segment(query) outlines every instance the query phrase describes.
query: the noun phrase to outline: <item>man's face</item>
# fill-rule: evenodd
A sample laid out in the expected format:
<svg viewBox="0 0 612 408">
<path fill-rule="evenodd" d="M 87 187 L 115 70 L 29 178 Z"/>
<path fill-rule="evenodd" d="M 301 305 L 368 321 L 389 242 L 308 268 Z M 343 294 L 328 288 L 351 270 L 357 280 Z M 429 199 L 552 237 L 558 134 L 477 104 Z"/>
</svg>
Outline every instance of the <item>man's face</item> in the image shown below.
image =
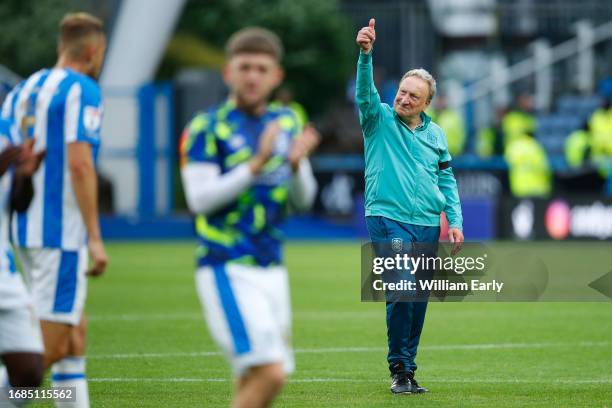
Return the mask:
<svg viewBox="0 0 612 408">
<path fill-rule="evenodd" d="M 266 102 L 275 88 L 281 83 L 283 77 L 283 73 L 276 60 L 271 56 L 267 54 L 249 54 L 246 53 L 234 55 L 224 69 L 224 78 L 226 83 L 230 88 L 240 105 L 250 108 Z"/>
<path fill-rule="evenodd" d="M 95 48 L 92 54 L 91 61 L 91 69 L 88 75 L 95 79 L 99 77 L 103 63 L 106 51 L 106 41 L 104 37 L 100 37 L 100 39 L 95 42 Z"/>
<path fill-rule="evenodd" d="M 415 76 L 410 76 L 403 79 L 401 82 L 394 100 L 393 106 L 396 113 L 401 117 L 414 117 L 426 110 L 429 104 L 429 86 L 427 82 L 422 79 Z"/>
</svg>

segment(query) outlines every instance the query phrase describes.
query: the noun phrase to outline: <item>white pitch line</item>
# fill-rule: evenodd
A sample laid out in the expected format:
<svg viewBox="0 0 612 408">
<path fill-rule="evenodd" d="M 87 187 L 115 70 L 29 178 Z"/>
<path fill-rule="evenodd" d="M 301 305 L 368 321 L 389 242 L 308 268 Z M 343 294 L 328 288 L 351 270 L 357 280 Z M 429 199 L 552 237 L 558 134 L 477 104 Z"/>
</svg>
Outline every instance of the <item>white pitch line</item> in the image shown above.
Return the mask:
<svg viewBox="0 0 612 408">
<path fill-rule="evenodd" d="M 137 321 L 156 321 L 160 320 L 162 321 L 169 320 L 167 321 L 178 320 L 203 320 L 203 313 L 162 313 L 140 314 L 118 314 L 96 315 L 88 315 L 87 318 L 89 322 L 106 321 L 117 321 L 119 322 L 124 321 L 128 322 Z"/>
<path fill-rule="evenodd" d="M 204 318 L 203 313 L 195 310 L 189 311 L 170 313 L 164 312 L 153 313 L 117 314 L 92 314 L 87 316 L 89 321 L 94 323 L 99 322 L 106 322 L 110 321 L 117 322 L 152 321 L 173 321 L 180 320 L 191 321 L 191 320 L 204 322 Z M 296 310 L 292 313 L 294 320 L 322 320 L 377 319 L 384 318 L 384 309 L 379 310 L 370 310 L 358 311 L 354 310 L 336 311 L 322 310 L 318 311 L 314 310 Z"/>
<path fill-rule="evenodd" d="M 201 357 L 218 356 L 222 353 L 215 351 L 199 351 L 197 352 L 186 352 L 152 353 L 123 353 L 102 355 L 88 355 L 86 359 L 122 359 L 145 358 L 157 358 L 180 357 Z"/>
<path fill-rule="evenodd" d="M 445 351 L 462 350 L 488 350 L 511 349 L 565 348 L 566 347 L 603 347 L 608 346 L 612 343 L 607 341 L 599 342 L 557 343 L 516 343 L 466 344 L 444 345 L 427 345 L 421 346 L 421 350 Z M 220 356 L 222 353 L 215 351 L 194 351 L 192 352 L 142 353 L 97 354 L 88 355 L 87 359 L 122 359 L 145 358 L 165 358 L 188 357 L 203 357 Z M 383 352 L 387 349 L 383 347 L 332 347 L 330 348 L 316 348 L 294 349 L 295 354 L 312 354 L 345 353 Z"/>
<path fill-rule="evenodd" d="M 199 320 L 204 321 L 203 313 L 191 312 L 182 312 L 178 313 L 157 313 L 135 314 L 99 314 L 88 315 L 89 322 L 101 322 L 112 321 L 121 322 L 144 321 L 163 321 L 186 320 Z M 293 318 L 308 320 L 311 319 L 327 319 L 331 320 L 338 319 L 350 319 L 377 318 L 384 315 L 384 310 L 378 311 L 369 310 L 361 312 L 357 311 L 337 311 L 331 312 L 327 311 L 293 311 Z"/>
<path fill-rule="evenodd" d="M 229 382 L 234 380 L 227 378 L 87 378 L 87 382 L 199 382 L 197 383 L 206 382 Z"/>
<path fill-rule="evenodd" d="M 553 380 L 531 379 L 485 379 L 481 378 L 467 379 L 463 378 L 461 379 L 427 379 L 427 383 L 465 383 L 516 384 L 598 384 L 612 384 L 612 378 L 594 379 L 563 379 Z M 218 383 L 233 382 L 232 378 L 174 378 L 89 378 L 88 381 L 93 382 L 153 382 L 196 383 L 213 382 Z M 333 382 L 338 383 L 387 383 L 387 378 L 375 379 L 360 379 L 338 378 L 297 378 L 288 380 L 289 383 L 329 383 Z"/>
</svg>

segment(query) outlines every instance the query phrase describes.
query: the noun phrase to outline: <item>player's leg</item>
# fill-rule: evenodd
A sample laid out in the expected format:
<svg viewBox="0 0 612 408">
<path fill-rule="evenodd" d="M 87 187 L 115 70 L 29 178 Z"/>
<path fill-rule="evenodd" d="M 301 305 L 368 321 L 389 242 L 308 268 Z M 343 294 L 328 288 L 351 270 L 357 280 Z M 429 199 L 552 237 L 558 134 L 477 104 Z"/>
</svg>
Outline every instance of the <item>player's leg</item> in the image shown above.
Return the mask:
<svg viewBox="0 0 612 408">
<path fill-rule="evenodd" d="M 76 251 L 63 251 L 59 249 L 30 249 L 21 251 L 21 257 L 26 260 L 24 268 L 30 277 L 32 296 L 41 320 L 41 325 L 45 347 L 45 368 L 51 367 L 53 387 L 75 387 L 76 400 L 72 403 L 57 401 L 55 406 L 84 408 L 89 407 L 89 402 L 85 370 L 85 361 L 82 354 L 75 355 L 75 338 L 85 327 L 78 328 L 83 312 L 86 294 L 87 248 Z"/>
<path fill-rule="evenodd" d="M 53 388 L 64 388 L 69 387 L 74 388 L 75 399 L 71 402 L 65 401 L 56 401 L 56 407 L 71 407 L 78 408 L 89 407 L 88 387 L 85 372 L 84 341 L 84 326 L 80 324 L 76 326 L 55 322 L 41 321 L 41 326 L 45 343 L 45 368 L 51 368 L 51 384 Z"/>
<path fill-rule="evenodd" d="M 295 361 L 292 343 L 292 317 L 290 293 L 289 280 L 287 269 L 283 266 L 269 267 L 266 273 L 265 271 L 267 296 L 271 304 L 271 308 L 277 327 L 278 333 L 280 334 L 283 359 L 283 368 L 285 375 L 289 375 L 293 373 L 295 369 Z"/>
<path fill-rule="evenodd" d="M 293 372 L 295 367 L 293 352 L 291 345 L 291 313 L 288 275 L 286 269 L 281 266 L 263 268 L 254 268 L 257 281 L 257 289 L 261 294 L 259 315 L 266 316 L 266 312 L 270 312 L 267 319 L 270 326 L 266 329 L 259 324 L 257 330 L 250 324 L 251 332 L 267 333 L 257 337 L 266 339 L 268 348 L 274 351 L 278 357 L 268 356 L 269 361 L 280 358 L 279 362 L 251 367 L 240 379 L 233 404 L 234 408 L 253 407 L 267 407 L 281 391 L 287 376 Z M 256 334 L 255 347 L 261 348 L 266 347 L 258 341 Z M 239 269 L 239 272 L 249 273 L 249 278 L 253 277 L 252 271 Z"/>
<path fill-rule="evenodd" d="M 44 371 L 43 366 L 43 357 L 41 353 L 15 352 L 11 352 L 3 355 L 1 357 L 7 371 L 8 383 L 13 387 L 39 387 L 42 381 Z"/>
<path fill-rule="evenodd" d="M 68 324 L 42 320 L 40 322 L 45 351 L 44 356 L 44 365 L 45 369 L 50 368 L 55 363 L 68 355 L 69 347 L 69 338 L 72 327 Z"/>
<path fill-rule="evenodd" d="M 70 331 L 68 335 L 68 353 L 60 360 L 52 365 L 51 372 L 52 385 L 57 388 L 66 387 L 73 387 L 75 391 L 75 402 L 56 402 L 56 407 L 89 407 L 89 399 L 88 384 L 86 378 L 86 364 L 85 355 L 86 345 L 87 323 L 84 314 L 80 322 L 77 326 L 70 326 Z"/>
<path fill-rule="evenodd" d="M 54 249 L 28 249 L 22 248 L 18 252 L 25 273 L 28 278 L 32 298 L 40 323 L 44 345 L 44 364 L 47 369 L 54 363 L 67 355 L 69 347 L 69 335 L 71 327 L 69 323 L 57 318 L 57 313 L 69 306 L 71 289 L 75 284 L 70 272 L 62 265 L 62 251 Z"/>
<path fill-rule="evenodd" d="M 12 399 L 8 403 L 8 393 L 11 387 L 37 387 L 41 384 L 44 371 L 43 367 L 42 342 L 38 322 L 29 307 L 25 306 L 20 308 L 0 311 L 0 357 L 5 366 L 0 366 L 0 406 L 22 406 L 27 400 Z"/>
<path fill-rule="evenodd" d="M 291 310 L 288 274 L 285 267 L 279 266 L 265 269 L 260 277 L 258 284 L 260 290 L 264 291 L 266 300 L 270 305 L 276 331 L 280 334 L 282 353 L 282 362 L 251 368 L 247 374 L 243 375 L 238 383 L 237 394 L 234 402 L 236 407 L 268 406 L 282 389 L 286 376 L 292 373 L 295 368 L 295 364 L 291 341 Z M 257 401 L 258 405 L 248 405 L 248 401 Z"/>
<path fill-rule="evenodd" d="M 238 382 L 233 406 L 267 406 L 281 389 L 285 376 L 283 366 L 285 353 L 281 336 L 262 282 L 266 278 L 260 268 L 234 265 L 201 268 L 196 275 L 197 291 L 204 309 L 207 324 L 214 339 L 230 362 Z"/>
<path fill-rule="evenodd" d="M 86 361 L 85 357 L 87 333 L 87 321 L 83 311 L 86 297 L 86 274 L 88 259 L 87 248 L 83 247 L 76 254 L 76 288 L 74 292 L 75 301 L 72 308 L 65 321 L 69 321 L 71 325 L 68 335 L 68 349 L 66 355 L 60 360 L 54 363 L 51 368 L 52 380 L 52 385 L 57 388 L 64 387 L 73 387 L 75 391 L 75 402 L 56 401 L 56 407 L 89 408 L 89 393 L 86 372 Z M 71 258 L 71 268 L 74 268 L 75 261 Z M 73 258 L 75 253 L 71 253 Z"/>
<path fill-rule="evenodd" d="M 266 407 L 270 405 L 276 396 L 281 390 L 285 381 L 285 375 L 282 362 L 251 367 L 246 374 L 242 376 L 238 384 L 235 397 L 232 403 L 233 408 L 255 408 Z"/>
</svg>

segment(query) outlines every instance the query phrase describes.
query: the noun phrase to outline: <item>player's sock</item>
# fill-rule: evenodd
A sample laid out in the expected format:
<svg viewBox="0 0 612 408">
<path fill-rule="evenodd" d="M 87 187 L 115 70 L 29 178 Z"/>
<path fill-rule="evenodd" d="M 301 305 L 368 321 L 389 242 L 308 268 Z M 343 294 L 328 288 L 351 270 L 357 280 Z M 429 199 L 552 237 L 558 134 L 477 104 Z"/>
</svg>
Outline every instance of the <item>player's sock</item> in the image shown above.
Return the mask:
<svg viewBox="0 0 612 408">
<path fill-rule="evenodd" d="M 0 366 L 0 407 L 10 406 L 8 400 L 8 393 L 10 386 L 8 379 L 8 374 L 5 366 Z"/>
<path fill-rule="evenodd" d="M 62 401 L 56 400 L 55 405 L 58 408 L 89 408 L 89 401 L 88 386 L 85 374 L 85 357 L 81 356 L 69 356 L 52 365 L 52 388 L 72 387 L 74 390 L 74 396 L 75 398 L 73 402 Z"/>
<path fill-rule="evenodd" d="M 21 407 L 25 405 L 28 401 L 27 399 L 9 399 L 9 392 L 11 388 L 10 384 L 7 370 L 5 366 L 0 366 L 0 408 L 8 408 Z"/>
<path fill-rule="evenodd" d="M 7 369 L 4 365 L 0 365 L 0 388 L 5 389 L 9 388 L 10 386 Z"/>
</svg>

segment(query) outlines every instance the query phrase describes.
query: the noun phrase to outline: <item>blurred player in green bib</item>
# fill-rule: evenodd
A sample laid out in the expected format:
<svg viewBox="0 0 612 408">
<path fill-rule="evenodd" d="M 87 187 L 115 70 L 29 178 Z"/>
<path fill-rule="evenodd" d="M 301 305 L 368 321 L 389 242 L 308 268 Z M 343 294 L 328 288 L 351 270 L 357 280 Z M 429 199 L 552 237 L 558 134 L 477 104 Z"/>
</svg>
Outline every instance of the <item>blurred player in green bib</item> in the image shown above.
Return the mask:
<svg viewBox="0 0 612 408">
<path fill-rule="evenodd" d="M 393 242 L 394 246 L 413 247 L 417 244 L 429 247 L 435 252 L 440 234 L 440 215 L 444 210 L 449 222 L 449 240 L 454 243 L 453 254 L 458 251 L 464 238 L 462 232 L 462 216 L 457 186 L 450 164 L 451 160 L 444 132 L 425 112 L 436 92 L 436 81 L 425 69 L 410 70 L 402 78 L 392 106 L 382 103 L 373 81 L 372 52 L 375 36 L 375 20 L 371 19 L 368 26 L 359 30 L 356 41 L 360 49 L 359 61 L 357 66 L 356 97 L 364 139 L 366 170 L 365 212 L 368 231 L 373 243 L 389 243 Z M 422 393 L 428 390 L 418 385 L 414 377 L 417 366 L 415 360 L 427 306 L 426 297 L 418 301 L 388 301 L 386 306 L 388 337 L 388 363 L 392 378 L 391 389 L 393 393 Z"/>
<path fill-rule="evenodd" d="M 232 35 L 226 46 L 228 61 L 222 74 L 230 90 L 229 99 L 214 108 L 196 115 L 185 129 L 181 143 L 183 185 L 190 210 L 196 215 L 195 223 L 199 241 L 196 280 L 197 289 L 211 334 L 231 364 L 237 382 L 233 407 L 264 407 L 269 405 L 281 389 L 287 375 L 295 369 L 291 343 L 291 315 L 287 271 L 283 265 L 281 225 L 290 206 L 300 210 L 309 208 L 314 200 L 317 187 L 307 156 L 318 142 L 318 136 L 312 128 L 301 129 L 293 112 L 287 108 L 270 106 L 268 101 L 274 89 L 281 84 L 284 75 L 280 65 L 282 54 L 281 42 L 275 34 L 262 28 L 246 28 Z"/>
</svg>

